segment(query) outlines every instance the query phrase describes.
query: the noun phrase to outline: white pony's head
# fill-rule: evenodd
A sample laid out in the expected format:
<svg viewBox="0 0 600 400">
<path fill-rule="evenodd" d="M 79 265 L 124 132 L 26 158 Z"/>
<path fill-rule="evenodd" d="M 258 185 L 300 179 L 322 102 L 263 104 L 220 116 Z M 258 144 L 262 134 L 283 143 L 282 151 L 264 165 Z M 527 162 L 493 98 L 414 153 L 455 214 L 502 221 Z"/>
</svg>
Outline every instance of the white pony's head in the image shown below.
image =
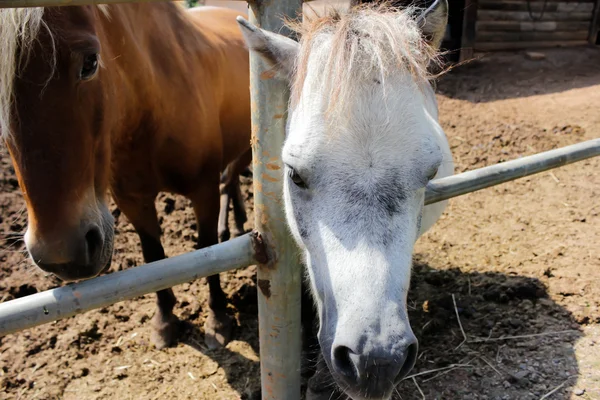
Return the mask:
<svg viewBox="0 0 600 400">
<path fill-rule="evenodd" d="M 299 24 L 300 42 L 257 28 L 242 19 L 238 19 L 250 49 L 261 55 L 280 77 L 289 81 L 292 97 L 282 161 L 285 165 L 284 196 L 287 220 L 293 236 L 303 251 L 320 320 L 319 339 L 324 358 L 338 385 L 354 399 L 384 399 L 389 397 L 395 386 L 413 367 L 417 354 L 417 341 L 408 322 L 406 299 L 409 287 L 413 247 L 418 236 L 436 221 L 445 205 L 424 208 L 425 186 L 431 179 L 452 174 L 453 167 L 445 137 L 437 121 L 437 109 L 427 70 L 429 63 L 434 59 L 445 30 L 447 18 L 447 0 L 439 0 L 423 13 L 413 9 L 401 10 L 370 6 L 351 9 L 348 13 L 331 15 Z"/>
</svg>

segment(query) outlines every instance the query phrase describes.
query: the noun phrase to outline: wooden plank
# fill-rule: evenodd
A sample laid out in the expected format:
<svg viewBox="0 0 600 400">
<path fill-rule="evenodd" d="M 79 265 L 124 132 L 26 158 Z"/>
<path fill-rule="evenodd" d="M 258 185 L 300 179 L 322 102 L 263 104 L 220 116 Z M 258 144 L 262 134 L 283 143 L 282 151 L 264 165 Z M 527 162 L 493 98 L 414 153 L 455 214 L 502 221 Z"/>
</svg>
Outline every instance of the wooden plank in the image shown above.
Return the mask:
<svg viewBox="0 0 600 400">
<path fill-rule="evenodd" d="M 542 2 L 533 2 L 529 4 L 532 12 L 540 12 L 543 10 L 546 12 L 588 12 L 592 12 L 594 7 L 594 3 L 588 2 L 549 2 L 545 4 Z M 517 11 L 528 11 L 528 5 L 526 1 L 518 1 L 510 0 L 506 1 L 500 0 L 495 0 L 479 4 L 479 9 L 482 10 Z"/>
<path fill-rule="evenodd" d="M 544 42 L 540 41 L 532 42 L 476 42 L 475 46 L 475 50 L 480 51 L 491 51 L 506 50 L 529 49 L 559 47 L 583 46 L 588 44 L 587 40 L 575 40 L 571 41 L 556 41 Z"/>
<path fill-rule="evenodd" d="M 479 8 L 481 10 L 514 11 L 528 11 L 528 7 L 526 2 L 516 1 L 503 1 L 493 1 L 482 3 L 480 3 Z M 531 9 L 534 12 L 541 12 L 543 8 L 547 12 L 553 12 L 557 11 L 558 7 L 558 2 L 549 3 L 545 4 L 541 2 L 536 2 L 534 3 L 530 3 Z M 591 3 L 574 3 L 578 5 L 581 4 L 593 4 Z"/>
<path fill-rule="evenodd" d="M 477 21 L 476 26 L 476 32 L 489 31 L 500 31 L 504 32 L 517 31 L 538 31 L 542 32 L 563 31 L 579 31 L 589 29 L 589 22 L 567 21 L 558 22 L 554 21 L 535 21 L 531 22 L 521 21 Z"/>
<path fill-rule="evenodd" d="M 587 40 L 589 32 L 587 31 L 577 31 L 565 32 L 560 31 L 556 32 L 478 32 L 476 36 L 476 41 L 481 42 L 503 42 L 522 41 L 526 42 L 541 41 L 557 41 L 580 40 Z"/>
<path fill-rule="evenodd" d="M 575 12 L 587 12 L 591 13 L 594 9 L 594 3 L 572 3 L 558 2 L 557 12 L 564 12 L 568 13 Z"/>
<path fill-rule="evenodd" d="M 590 44 L 595 45 L 597 41 L 598 33 L 600 29 L 600 0 L 596 0 L 593 13 L 592 20 L 590 24 L 589 30 L 588 41 Z"/>
<path fill-rule="evenodd" d="M 539 3 L 543 4 L 545 2 L 549 4 L 554 3 L 570 3 L 568 4 L 575 3 L 595 3 L 595 0 L 547 0 L 549 1 L 541 0 L 530 0 L 531 4 L 538 3 Z M 485 4 L 498 2 L 500 0 L 479 0 L 478 2 L 480 6 L 480 7 L 485 5 Z M 525 4 L 526 4 L 527 0 L 522 0 L 521 2 Z M 506 0 L 509 1 L 521 1 L 519 0 Z"/>
<path fill-rule="evenodd" d="M 588 22 L 572 21 L 522 21 L 519 22 L 521 31 L 542 31 L 546 32 L 553 31 L 574 31 L 585 30 L 584 27 L 588 25 Z"/>
<path fill-rule="evenodd" d="M 477 14 L 477 20 L 484 21 L 532 21 L 532 18 L 527 11 L 508 11 L 486 10 L 479 10 Z M 542 20 L 547 21 L 590 21 L 592 18 L 592 12 L 574 12 L 570 13 L 562 12 L 546 12 L 543 16 Z M 533 17 L 535 18 L 539 16 L 534 13 Z"/>
<path fill-rule="evenodd" d="M 477 0 L 465 0 L 463 18 L 463 26 L 461 38 L 459 61 L 460 62 L 473 58 L 473 46 L 475 42 L 475 38 L 476 32 L 475 28 L 477 20 L 478 5 Z"/>
</svg>

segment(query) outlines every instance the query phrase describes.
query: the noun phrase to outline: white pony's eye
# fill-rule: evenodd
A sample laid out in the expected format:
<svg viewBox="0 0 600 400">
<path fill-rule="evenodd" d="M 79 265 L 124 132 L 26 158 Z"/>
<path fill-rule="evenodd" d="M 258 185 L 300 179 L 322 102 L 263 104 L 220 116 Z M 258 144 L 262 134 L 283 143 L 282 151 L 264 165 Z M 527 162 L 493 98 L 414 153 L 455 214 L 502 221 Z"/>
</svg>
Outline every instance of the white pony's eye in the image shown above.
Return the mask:
<svg viewBox="0 0 600 400">
<path fill-rule="evenodd" d="M 289 167 L 288 168 L 288 175 L 291 180 L 294 184 L 300 188 L 305 189 L 307 188 L 307 186 L 303 179 L 300 176 L 293 168 Z"/>
<path fill-rule="evenodd" d="M 434 179 L 438 171 L 439 167 L 437 168 L 436 168 L 429 173 L 427 177 L 428 181 L 430 181 Z"/>
</svg>

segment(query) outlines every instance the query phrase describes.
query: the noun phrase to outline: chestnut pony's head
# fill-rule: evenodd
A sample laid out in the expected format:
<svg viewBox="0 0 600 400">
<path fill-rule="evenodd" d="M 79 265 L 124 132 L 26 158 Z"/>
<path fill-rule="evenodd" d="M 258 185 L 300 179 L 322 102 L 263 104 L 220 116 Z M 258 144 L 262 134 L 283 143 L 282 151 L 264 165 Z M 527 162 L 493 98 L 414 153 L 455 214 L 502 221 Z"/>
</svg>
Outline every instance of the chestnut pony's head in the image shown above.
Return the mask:
<svg viewBox="0 0 600 400">
<path fill-rule="evenodd" d="M 113 245 L 113 219 L 107 207 L 106 198 L 110 174 L 110 123 L 111 117 L 106 70 L 101 67 L 100 18 L 108 18 L 106 9 L 93 6 L 5 9 L 0 12 L 0 133 L 9 150 L 26 203 L 28 214 L 28 226 L 25 235 L 25 243 L 33 261 L 42 269 L 68 281 L 96 276 L 110 265 Z"/>
</svg>

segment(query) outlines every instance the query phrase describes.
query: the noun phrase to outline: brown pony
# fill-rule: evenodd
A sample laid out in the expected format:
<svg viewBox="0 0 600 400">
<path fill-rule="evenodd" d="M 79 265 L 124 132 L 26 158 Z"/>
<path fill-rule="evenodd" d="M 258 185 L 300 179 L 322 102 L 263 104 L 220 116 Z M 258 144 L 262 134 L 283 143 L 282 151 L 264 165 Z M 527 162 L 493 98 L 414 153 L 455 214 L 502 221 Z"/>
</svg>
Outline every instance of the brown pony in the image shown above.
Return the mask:
<svg viewBox="0 0 600 400">
<path fill-rule="evenodd" d="M 154 201 L 160 190 L 184 195 L 191 200 L 197 220 L 199 248 L 218 243 L 218 228 L 220 172 L 226 171 L 224 197 L 236 196 L 237 174 L 246 166 L 250 156 L 249 55 L 235 19 L 239 13 L 228 9 L 204 7 L 188 11 L 174 3 L 147 3 L 103 6 L 80 6 L 0 10 L 0 131 L 9 150 L 27 206 L 28 222 L 25 243 L 33 261 L 42 269 L 68 281 L 94 277 L 109 268 L 113 249 L 113 219 L 107 207 L 107 191 L 111 192 L 118 206 L 135 228 L 140 238 L 145 262 L 152 262 L 165 257 Z M 233 323 L 226 313 L 226 299 L 216 275 L 208 277 L 210 311 L 205 327 L 207 345 L 213 347 L 226 344 Z M 176 342 L 180 325 L 172 310 L 176 302 L 172 289 L 157 292 L 157 311 L 153 318 L 153 342 L 159 349 Z"/>
</svg>

